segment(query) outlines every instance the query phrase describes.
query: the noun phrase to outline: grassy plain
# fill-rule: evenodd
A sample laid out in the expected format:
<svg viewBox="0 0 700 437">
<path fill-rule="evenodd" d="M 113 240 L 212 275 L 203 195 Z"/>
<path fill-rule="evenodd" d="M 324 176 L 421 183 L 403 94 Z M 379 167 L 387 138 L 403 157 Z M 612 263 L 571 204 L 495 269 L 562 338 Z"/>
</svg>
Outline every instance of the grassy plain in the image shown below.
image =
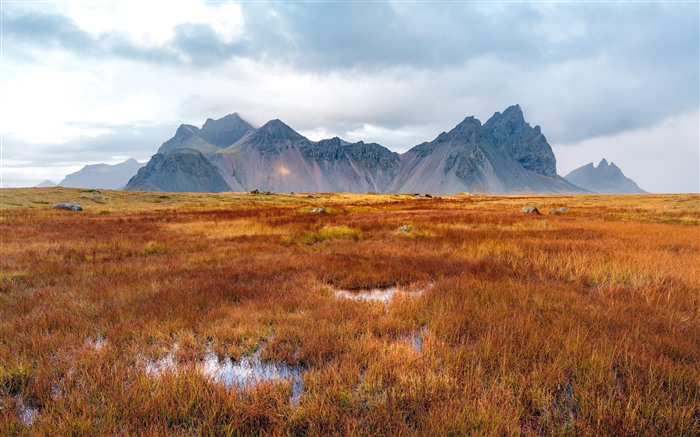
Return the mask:
<svg viewBox="0 0 700 437">
<path fill-rule="evenodd" d="M 455 196 L 429 199 L 403 195 L 292 195 L 135 193 L 45 188 L 0 190 L 0 435 L 209 434 L 323 435 L 340 434 L 401 435 L 552 435 L 700 435 L 700 197 L 696 195 L 562 196 Z M 297 404 L 290 402 L 291 383 L 279 380 L 246 390 L 227 387 L 197 369 L 207 350 L 236 359 L 250 354 L 263 347 L 262 359 L 302 369 L 304 389 Z M 333 291 L 395 286 L 426 290 L 419 296 L 399 295 L 388 304 L 338 298 Z M 154 376 L 143 363 L 174 351 L 181 370 Z M 51 203 L 74 201 L 85 207 L 83 212 L 51 210 Z M 519 209 L 526 204 L 538 206 L 545 216 L 523 215 Z M 562 205 L 570 208 L 566 215 L 550 216 L 545 212 Z M 327 214 L 307 213 L 316 206 L 326 207 Z M 422 351 L 411 344 L 420 335 Z"/>
</svg>

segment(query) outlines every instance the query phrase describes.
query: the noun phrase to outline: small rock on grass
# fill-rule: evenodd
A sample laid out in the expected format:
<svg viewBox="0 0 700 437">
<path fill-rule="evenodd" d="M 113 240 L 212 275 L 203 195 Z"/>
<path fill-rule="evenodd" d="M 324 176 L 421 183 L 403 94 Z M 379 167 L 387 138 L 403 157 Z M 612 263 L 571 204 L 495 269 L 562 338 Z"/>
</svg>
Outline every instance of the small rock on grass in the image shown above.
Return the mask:
<svg viewBox="0 0 700 437">
<path fill-rule="evenodd" d="M 326 209 L 322 207 L 317 207 L 310 210 L 309 213 L 322 214 L 323 214 L 327 213 Z"/>
<path fill-rule="evenodd" d="M 541 213 L 538 209 L 537 207 L 531 206 L 530 205 L 523 207 L 521 210 L 522 213 L 529 214 L 534 214 L 541 215 Z"/>
<path fill-rule="evenodd" d="M 549 214 L 552 215 L 565 214 L 568 210 L 568 208 L 564 207 L 558 207 L 560 208 L 556 208 L 549 211 Z"/>
<path fill-rule="evenodd" d="M 69 210 L 76 211 L 82 211 L 82 207 L 80 205 L 72 203 L 66 202 L 62 202 L 52 206 L 53 209 Z"/>
</svg>

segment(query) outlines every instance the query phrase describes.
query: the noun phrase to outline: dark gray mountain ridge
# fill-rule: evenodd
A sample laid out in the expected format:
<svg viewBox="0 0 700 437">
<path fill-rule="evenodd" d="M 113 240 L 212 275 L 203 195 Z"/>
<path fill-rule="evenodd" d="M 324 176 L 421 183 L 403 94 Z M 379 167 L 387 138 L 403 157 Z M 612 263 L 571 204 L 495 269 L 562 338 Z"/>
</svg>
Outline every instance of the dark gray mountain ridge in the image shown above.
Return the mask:
<svg viewBox="0 0 700 437">
<path fill-rule="evenodd" d="M 608 164 L 607 159 L 602 159 L 596 168 L 592 162 L 576 169 L 565 176 L 565 178 L 572 183 L 593 192 L 609 194 L 620 194 L 647 193 L 632 180 L 626 177 L 618 166 L 612 162 Z"/>
<path fill-rule="evenodd" d="M 158 153 L 154 155 L 145 167 L 141 168 L 138 172 L 129 182 L 127 189 L 136 191 L 207 192 L 214 192 L 229 191 L 229 187 L 213 165 L 198 150 L 187 148 L 183 148 L 164 153 Z"/>
<path fill-rule="evenodd" d="M 556 159 L 539 126 L 533 128 L 525 122 L 520 107 L 516 105 L 494 115 L 483 125 L 473 117 L 468 117 L 449 132 L 443 132 L 433 141 L 420 144 L 400 155 L 376 143 L 350 143 L 337 137 L 316 142 L 306 138 L 279 120 L 273 120 L 256 129 L 235 114 L 216 120 L 208 119 L 202 129 L 182 124 L 174 137 L 164 143 L 153 158 L 156 162 L 131 180 L 125 189 L 163 191 L 202 191 L 206 185 L 213 191 L 246 191 L 255 189 L 286 192 L 413 192 L 418 191 L 445 194 L 467 191 L 498 193 L 557 193 L 586 191 L 556 175 Z M 197 165 L 177 166 L 179 159 L 191 161 L 192 157 L 178 153 L 182 149 L 191 149 L 201 154 Z M 207 171 L 212 172 L 207 179 L 212 185 L 203 184 L 203 173 Z M 204 166 L 202 159 L 210 163 L 212 167 Z"/>
</svg>

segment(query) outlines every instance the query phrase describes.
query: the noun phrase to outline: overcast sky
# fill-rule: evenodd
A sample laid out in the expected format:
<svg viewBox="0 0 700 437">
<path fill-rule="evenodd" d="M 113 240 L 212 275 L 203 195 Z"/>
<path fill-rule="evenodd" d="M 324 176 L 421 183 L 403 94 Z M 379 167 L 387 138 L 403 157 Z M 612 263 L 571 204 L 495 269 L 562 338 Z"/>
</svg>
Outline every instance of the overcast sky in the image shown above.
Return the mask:
<svg viewBox="0 0 700 437">
<path fill-rule="evenodd" d="M 439 135 L 472 114 L 484 122 L 495 112 L 519 102 L 530 125 L 539 125 L 557 155 L 559 175 L 601 158 L 614 162 L 643 188 L 653 192 L 698 192 L 700 159 L 699 84 L 699 2 L 392 2 L 251 2 L 141 1 L 45 2 L 2 1 L 2 55 L 0 101 L 2 144 L 2 186 L 32 186 L 47 178 L 56 181 L 90 163 L 116 163 L 132 157 L 145 162 L 182 122 L 201 126 L 205 120 L 236 112 L 256 126 L 277 117 L 313 140 L 335 136 L 351 141 L 375 141 L 399 153 Z"/>
</svg>

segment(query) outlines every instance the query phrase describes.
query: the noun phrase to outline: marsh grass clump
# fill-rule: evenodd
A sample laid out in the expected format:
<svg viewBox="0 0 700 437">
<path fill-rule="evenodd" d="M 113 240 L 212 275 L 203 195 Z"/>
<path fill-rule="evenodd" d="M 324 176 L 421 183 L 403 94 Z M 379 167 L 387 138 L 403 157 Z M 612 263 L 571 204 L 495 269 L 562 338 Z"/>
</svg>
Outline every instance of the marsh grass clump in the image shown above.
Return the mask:
<svg viewBox="0 0 700 437">
<path fill-rule="evenodd" d="M 304 229 L 296 232 L 290 236 L 283 237 L 282 242 L 300 245 L 308 245 L 329 240 L 337 240 L 358 241 L 362 239 L 363 235 L 361 231 L 344 225 L 326 225 L 315 231 Z"/>
<path fill-rule="evenodd" d="M 446 196 L 441 199 L 383 194 L 253 195 L 246 193 L 130 193 L 103 190 L 108 202 L 82 214 L 58 214 L 49 205 L 79 199 L 80 190 L 57 187 L 45 189 L 1 189 L 0 199 L 0 435 L 186 435 L 343 435 L 540 435 L 695 435 L 700 427 L 700 248 L 697 243 L 699 216 L 697 195 L 573 196 Z M 225 383 L 257 369 L 272 377 L 252 385 Z M 548 211 L 566 204 L 567 214 L 535 216 L 518 212 L 527 203 Z M 375 289 L 392 297 L 381 302 L 337 296 L 339 289 L 354 298 Z M 308 214 L 320 196 L 329 214 Z"/>
</svg>

